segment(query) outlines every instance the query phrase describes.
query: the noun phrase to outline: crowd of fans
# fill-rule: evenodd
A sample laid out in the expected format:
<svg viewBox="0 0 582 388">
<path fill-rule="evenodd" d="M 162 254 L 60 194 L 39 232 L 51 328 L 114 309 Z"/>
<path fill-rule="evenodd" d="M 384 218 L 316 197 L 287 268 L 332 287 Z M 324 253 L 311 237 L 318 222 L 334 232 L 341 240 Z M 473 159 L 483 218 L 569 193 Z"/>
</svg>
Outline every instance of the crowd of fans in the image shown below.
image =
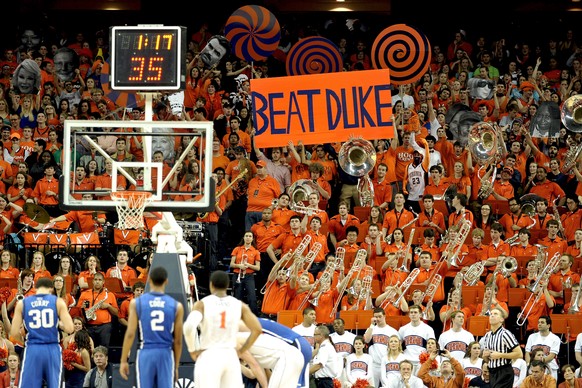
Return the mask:
<svg viewBox="0 0 582 388">
<path fill-rule="evenodd" d="M 170 181 L 168 190 L 194 191 L 210 157 L 217 194 L 217 208 L 204 217 L 188 216 L 183 222 L 202 222 L 209 240 L 208 267 L 212 270 L 228 264 L 233 273 L 234 295 L 248 302 L 253 311 L 276 320 L 278 311 L 303 309 L 306 329 L 323 323 L 343 335 L 342 319 L 335 319 L 337 310 L 372 310 L 376 324 L 387 316 L 410 315 L 410 322 L 397 331 L 372 363 L 392 365 L 390 373 L 399 373 L 399 363 L 407 358 L 416 374 L 426 353 L 434 354 L 439 347 L 462 364 L 466 376 L 488 381 L 486 367 L 482 367 L 475 335 L 465 331 L 472 316 L 487 316 L 498 307 L 506 313 L 506 327 L 515 328 L 526 353 L 525 360 L 514 361 L 515 386 L 520 386 L 530 370 L 542 366 L 554 379 L 571 381 L 582 358 L 577 332 L 561 338 L 549 336 L 553 314 L 579 314 L 582 246 L 582 174 L 578 170 L 582 127 L 574 120 L 568 128 L 557 118 L 544 123 L 536 113 L 552 102 L 559 108 L 582 89 L 582 53 L 572 31 L 546 42 L 511 44 L 503 38 L 490 43 L 485 36 L 471 43 L 460 30 L 447 45 L 434 44 L 430 69 L 420 80 L 395 88 L 393 98 L 394 138 L 373 139 L 375 166 L 369 172 L 373 194 L 371 206 L 362 206 L 366 199 L 357 178 L 346 173 L 338 156 L 343 143 L 304 145 L 300 139 L 281 147 L 258 149 L 253 138 L 251 79 L 281 76 L 282 59 L 295 41 L 286 35 L 273 58 L 257 64 L 228 56 L 217 68 L 206 68 L 198 54 L 213 35 L 205 26 L 192 34 L 188 44 L 183 111 L 174 114 L 164 93 L 154 100 L 154 120 L 214 121 L 213 153 L 198 160 L 194 151 Z M 99 158 L 89 144 L 78 144 L 68 153 L 62 150 L 63 120 L 143 120 L 143 106 L 120 106 L 103 91 L 101 71 L 109 55 L 107 37 L 100 33 L 90 42 L 79 32 L 73 41 L 48 42 L 29 30 L 13 48 L 4 42 L 0 88 L 1 151 L 0 166 L 0 233 L 4 236 L 19 233 L 21 224 L 43 229 L 22 210 L 27 201 L 44 207 L 55 222 L 73 222 L 78 232 L 101 230 L 107 219 L 89 212 L 64 212 L 58 208 L 58 176 L 67 172 L 82 190 L 109 190 L 111 183 L 111 161 L 144 160 L 140 136 L 117 137 L 114 130 L 95 134 L 95 139 L 112 159 Z M 71 272 L 69 256 L 60 257 L 58 272 L 48 272 L 44 264 L 45 250 L 36 251 L 29 263 L 16 269 L 15 252 L 2 251 L 0 278 L 20 279 L 6 298 L 6 321 L 18 296 L 34 292 L 33 280 L 42 276 L 59 277 L 69 285 L 58 292 L 79 315 L 79 331 L 86 330 L 93 345 L 79 333 L 77 353 L 82 357 L 72 370 L 84 375 L 92 364 L 82 349 L 116 344 L 115 330 L 127 319 L 127 301 L 143 292 L 144 274 L 127 265 L 131 251 L 114 249 L 117 255 L 113 268 L 102 272 L 96 255 L 84 259 L 86 273 Z M 371 38 L 360 35 L 334 36 L 346 71 L 369 70 Z M 25 84 L 14 90 L 22 75 L 14 72 L 28 58 L 40 66 L 37 94 L 20 94 Z M 475 112 L 483 135 L 474 146 L 451 117 L 461 111 Z M 167 138 L 155 157 L 166 164 L 165 175 L 187 145 L 184 139 Z M 450 377 L 457 370 L 439 354 L 429 375 Z M 370 332 L 348 343 L 344 356 L 362 353 L 357 341 L 370 343 Z M 508 305 L 513 288 L 530 288 L 521 305 Z M 481 299 L 468 302 L 461 297 L 465 287 L 482 288 Z M 104 286 L 110 278 L 122 279 L 122 289 L 108 293 Z M 75 172 L 61 171 L 65 155 L 75 158 Z M 466 339 L 447 347 L 451 332 L 468 334 Z M 75 52 L 78 62 L 59 59 L 64 47 Z M 98 303 L 95 319 L 85 323 L 85 313 Z M 2 358 L 10 368 L 12 354 L 7 351 Z M 526 324 L 518 327 L 519 313 Z M 313 331 L 304 335 L 313 341 Z"/>
</svg>

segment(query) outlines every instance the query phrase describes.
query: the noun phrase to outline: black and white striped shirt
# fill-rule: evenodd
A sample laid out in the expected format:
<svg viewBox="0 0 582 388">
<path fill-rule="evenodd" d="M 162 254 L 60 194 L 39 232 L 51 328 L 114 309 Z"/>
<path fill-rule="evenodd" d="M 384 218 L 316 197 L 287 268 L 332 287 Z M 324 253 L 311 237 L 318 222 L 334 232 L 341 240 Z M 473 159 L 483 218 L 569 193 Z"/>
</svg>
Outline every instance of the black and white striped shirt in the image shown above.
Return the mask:
<svg viewBox="0 0 582 388">
<path fill-rule="evenodd" d="M 479 342 L 482 348 L 501 353 L 510 353 L 514 348 L 519 346 L 519 343 L 513 333 L 501 326 L 497 331 L 488 331 Z M 497 368 L 508 365 L 511 365 L 511 360 L 502 358 L 494 360 L 490 359 L 488 363 L 488 368 Z"/>
</svg>

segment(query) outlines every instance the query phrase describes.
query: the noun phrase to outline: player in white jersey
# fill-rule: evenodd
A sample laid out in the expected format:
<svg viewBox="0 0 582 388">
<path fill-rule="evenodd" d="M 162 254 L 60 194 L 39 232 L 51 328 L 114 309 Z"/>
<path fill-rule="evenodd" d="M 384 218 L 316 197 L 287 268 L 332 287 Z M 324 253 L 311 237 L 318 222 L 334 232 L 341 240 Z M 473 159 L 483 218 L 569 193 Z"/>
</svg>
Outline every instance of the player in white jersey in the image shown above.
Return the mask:
<svg viewBox="0 0 582 388">
<path fill-rule="evenodd" d="M 407 165 L 404 176 L 403 185 L 404 193 L 408 195 L 407 200 L 407 204 L 412 205 L 416 212 L 420 212 L 420 205 L 417 203 L 422 199 L 426 185 L 429 167 L 429 158 L 424 157 L 422 153 L 417 150 L 413 151 L 413 159 L 411 163 Z M 426 154 L 429 152 L 427 147 Z M 427 143 L 423 140 L 424 144 Z"/>
<path fill-rule="evenodd" d="M 408 360 L 414 365 L 414 373 L 416 374 L 420 365 L 419 362 L 419 355 L 424 351 L 426 351 L 426 343 L 431 338 L 436 338 L 433 328 L 421 321 L 421 313 L 420 306 L 414 305 L 409 308 L 409 317 L 411 322 L 401 327 L 398 332 L 405 345 L 404 356 Z"/>
<path fill-rule="evenodd" d="M 211 274 L 210 281 L 210 295 L 195 303 L 184 325 L 184 334 L 187 345 L 192 358 L 196 362 L 194 374 L 195 386 L 199 387 L 220 388 L 228 388 L 242 386 L 242 377 L 237 349 L 237 334 L 241 318 L 250 330 L 250 335 L 239 350 L 240 354 L 246 352 L 257 339 L 261 332 L 261 325 L 248 306 L 235 298 L 227 295 L 229 280 L 228 274 L 223 271 L 216 271 Z M 200 325 L 200 346 L 196 345 L 197 329 Z"/>
<path fill-rule="evenodd" d="M 379 307 L 373 310 L 373 316 L 371 320 L 371 325 L 366 330 L 364 337 L 365 342 L 369 344 L 369 353 L 372 357 L 373 362 L 372 366 L 374 386 L 379 387 L 382 370 L 382 362 L 386 356 L 389 339 L 393 334 L 400 337 L 397 331 L 386 323 L 385 316 L 385 310 Z"/>
<path fill-rule="evenodd" d="M 304 364 L 304 357 L 299 349 L 276 337 L 266 334 L 261 334 L 249 349 L 249 352 L 263 369 L 270 369 L 271 373 L 268 382 L 268 388 L 297 388 L 297 381 Z M 237 340 L 240 346 L 248 339 L 250 332 L 239 332 L 237 335 Z"/>
<path fill-rule="evenodd" d="M 540 316 L 538 320 L 538 331 L 530 335 L 527 340 L 525 349 L 526 353 L 526 357 L 525 358 L 526 362 L 530 362 L 529 355 L 531 351 L 540 348 L 543 350 L 544 354 L 543 362 L 549 367 L 552 376 L 557 380 L 558 365 L 556 359 L 560 349 L 561 341 L 559 337 L 550 331 L 551 323 L 551 317 L 547 316 Z"/>
<path fill-rule="evenodd" d="M 462 362 L 469 347 L 469 344 L 475 340 L 473 335 L 463 328 L 465 317 L 462 311 L 459 310 L 452 313 L 450 318 L 452 324 L 451 328 L 440 335 L 438 342 L 440 349 L 447 349 L 457 361 Z"/>
</svg>

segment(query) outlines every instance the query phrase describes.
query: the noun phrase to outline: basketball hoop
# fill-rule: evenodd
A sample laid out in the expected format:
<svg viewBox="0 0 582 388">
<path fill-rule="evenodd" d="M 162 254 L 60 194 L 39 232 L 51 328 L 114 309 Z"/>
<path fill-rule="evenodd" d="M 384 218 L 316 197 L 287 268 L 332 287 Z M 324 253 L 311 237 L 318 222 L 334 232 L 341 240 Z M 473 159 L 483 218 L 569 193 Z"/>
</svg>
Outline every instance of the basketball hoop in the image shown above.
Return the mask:
<svg viewBox="0 0 582 388">
<path fill-rule="evenodd" d="M 144 209 L 152 200 L 152 192 L 130 191 L 120 191 L 118 192 L 111 192 L 111 198 L 115 203 L 118 216 L 117 228 L 121 230 L 132 229 L 139 229 L 144 227 L 143 217 Z"/>
</svg>

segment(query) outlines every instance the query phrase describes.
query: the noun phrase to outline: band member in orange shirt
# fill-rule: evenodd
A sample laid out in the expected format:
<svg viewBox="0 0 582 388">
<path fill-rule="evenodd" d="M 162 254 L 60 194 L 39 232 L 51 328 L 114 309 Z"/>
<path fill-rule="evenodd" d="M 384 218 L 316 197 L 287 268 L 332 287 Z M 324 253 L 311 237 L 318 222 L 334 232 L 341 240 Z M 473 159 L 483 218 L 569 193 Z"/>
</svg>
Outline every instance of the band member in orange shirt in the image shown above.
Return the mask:
<svg viewBox="0 0 582 388">
<path fill-rule="evenodd" d="M 496 298 L 501 302 L 508 302 L 509 298 L 509 288 L 516 288 L 518 281 L 516 273 L 507 271 L 505 267 L 506 263 L 507 256 L 501 255 L 497 257 L 497 265 L 494 272 L 488 275 L 485 282 L 488 283 L 495 282 L 498 292 L 497 290 Z M 495 278 L 492 277 L 495 275 Z"/>
<path fill-rule="evenodd" d="M 489 245 L 487 259 L 485 263 L 486 269 L 491 273 L 498 264 L 498 256 L 509 256 L 510 252 L 510 246 L 500 238 L 503 231 L 503 226 L 497 222 L 492 224 L 490 232 L 491 238 L 491 242 Z"/>
<path fill-rule="evenodd" d="M 357 230 L 357 228 L 360 224 L 360 220 L 353 215 L 349 214 L 349 204 L 341 200 L 338 206 L 338 214 L 332 217 L 331 218 L 328 224 L 328 228 L 330 240 L 333 246 L 337 247 L 339 243 L 346 239 L 347 233 L 347 229 L 351 226 L 355 226 Z"/>
<path fill-rule="evenodd" d="M 446 227 L 445 223 L 444 214 L 438 210 L 434 209 L 434 196 L 430 194 L 425 194 L 423 198 L 422 198 L 424 210 L 420 212 L 416 225 L 420 227 L 430 227 L 434 229 L 437 233 L 436 238 L 438 238 L 445 233 Z"/>
<path fill-rule="evenodd" d="M 259 272 L 255 281 L 257 289 L 262 289 L 265 284 L 274 265 L 278 261 L 272 260 L 267 251 L 267 249 L 276 238 L 284 233 L 284 228 L 272 220 L 273 212 L 272 208 L 268 207 L 263 210 L 262 215 L 262 220 L 254 224 L 251 229 L 255 237 L 256 247 L 261 255 L 261 269 Z"/>
<path fill-rule="evenodd" d="M 561 222 L 564 228 L 565 238 L 569 245 L 574 244 L 576 230 L 582 226 L 582 209 L 578 209 L 578 202 L 576 196 L 569 196 L 566 201 L 566 205 L 568 210 L 567 212 L 561 215 Z"/>
<path fill-rule="evenodd" d="M 300 230 L 301 226 L 301 218 L 299 215 L 291 216 L 290 223 L 290 232 L 280 234 L 267 248 L 266 252 L 273 262 L 278 262 L 277 256 L 281 257 L 286 253 L 294 251 L 301 243 L 304 237 Z M 290 266 L 290 263 L 285 266 Z"/>
<path fill-rule="evenodd" d="M 562 254 L 559 261 L 557 272 L 551 275 L 549 279 L 548 289 L 551 296 L 555 297 L 556 308 L 555 313 L 561 313 L 564 303 L 564 290 L 570 288 L 575 284 L 579 284 L 581 279 L 579 274 L 574 272 L 571 270 L 574 260 L 572 256 L 567 254 Z M 552 259 L 549 255 L 547 259 Z"/>
<path fill-rule="evenodd" d="M 261 310 L 264 317 L 269 319 L 276 320 L 278 311 L 285 310 L 287 309 L 289 301 L 289 288 L 290 286 L 288 281 L 287 270 L 281 267 L 283 261 L 279 260 L 273 267 L 270 273 L 265 286 L 265 290 Z"/>
<path fill-rule="evenodd" d="M 235 274 L 236 278 L 234 286 L 234 297 L 243 301 L 243 292 L 246 292 L 247 300 L 250 309 L 256 314 L 258 314 L 254 275 L 260 270 L 261 261 L 260 252 L 253 246 L 254 242 L 254 236 L 251 231 L 247 231 L 243 236 L 243 243 L 232 250 L 230 266 Z"/>
<path fill-rule="evenodd" d="M 411 224 L 415 221 L 415 216 L 411 211 L 404 209 L 405 199 L 404 194 L 401 192 L 395 194 L 394 199 L 394 209 L 389 211 L 385 214 L 384 219 L 382 230 L 382 234 L 383 238 L 391 234 L 397 228 L 404 228 Z"/>
</svg>

